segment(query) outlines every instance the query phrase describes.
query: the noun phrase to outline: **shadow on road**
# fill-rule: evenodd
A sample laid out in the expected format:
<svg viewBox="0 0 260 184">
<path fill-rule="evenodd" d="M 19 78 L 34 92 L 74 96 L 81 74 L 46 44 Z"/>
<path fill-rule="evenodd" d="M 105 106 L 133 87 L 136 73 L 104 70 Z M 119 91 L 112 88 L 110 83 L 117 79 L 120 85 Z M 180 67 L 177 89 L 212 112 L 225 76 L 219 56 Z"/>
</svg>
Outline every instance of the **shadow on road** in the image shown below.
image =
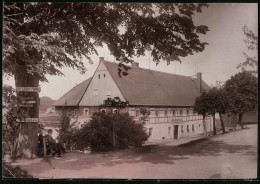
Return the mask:
<svg viewBox="0 0 260 184">
<path fill-rule="evenodd" d="M 236 154 L 245 155 L 256 155 L 256 151 L 253 146 L 245 145 L 234 145 L 228 144 L 223 141 L 216 141 L 204 138 L 202 142 L 193 143 L 192 145 L 188 144 L 180 146 L 155 145 L 151 145 L 133 149 L 131 150 L 125 150 L 116 152 L 112 152 L 99 154 L 85 154 L 73 152 L 66 155 L 62 159 L 53 161 L 55 166 L 59 168 L 68 169 L 68 165 L 70 170 L 77 170 L 91 168 L 99 165 L 104 166 L 112 166 L 118 164 L 132 164 L 140 162 L 144 163 L 161 164 L 174 164 L 175 160 L 180 160 L 187 159 L 192 156 L 218 156 L 224 153 Z M 70 163 L 69 159 L 72 159 Z"/>
</svg>

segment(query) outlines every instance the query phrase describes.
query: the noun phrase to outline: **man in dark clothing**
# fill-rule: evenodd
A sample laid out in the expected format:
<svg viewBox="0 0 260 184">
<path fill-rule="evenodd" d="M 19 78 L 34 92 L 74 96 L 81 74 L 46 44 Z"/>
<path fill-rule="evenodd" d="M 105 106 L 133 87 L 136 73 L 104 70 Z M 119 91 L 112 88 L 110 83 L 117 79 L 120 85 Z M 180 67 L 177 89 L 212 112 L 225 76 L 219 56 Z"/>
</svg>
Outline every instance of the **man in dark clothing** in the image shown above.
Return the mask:
<svg viewBox="0 0 260 184">
<path fill-rule="evenodd" d="M 45 137 L 48 142 L 49 146 L 53 156 L 56 154 L 54 153 L 58 153 L 59 158 L 61 156 L 61 152 L 63 152 L 63 154 L 65 153 L 65 149 L 64 148 L 60 143 L 56 143 L 56 141 L 52 138 L 52 134 L 53 132 L 51 128 L 50 130 L 49 128 L 48 133 Z"/>
<path fill-rule="evenodd" d="M 44 152 L 43 147 L 43 137 L 41 133 L 42 132 L 39 132 L 38 139 L 38 156 L 43 156 Z"/>
</svg>

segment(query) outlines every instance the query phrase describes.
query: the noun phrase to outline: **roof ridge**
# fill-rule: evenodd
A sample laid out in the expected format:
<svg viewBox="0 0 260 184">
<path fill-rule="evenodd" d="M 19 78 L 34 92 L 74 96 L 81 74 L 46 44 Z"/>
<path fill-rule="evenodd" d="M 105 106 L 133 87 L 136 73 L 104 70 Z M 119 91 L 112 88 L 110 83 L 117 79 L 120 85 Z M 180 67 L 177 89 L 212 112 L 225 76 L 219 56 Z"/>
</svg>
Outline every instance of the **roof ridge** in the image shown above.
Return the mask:
<svg viewBox="0 0 260 184">
<path fill-rule="evenodd" d="M 90 80 L 90 81 L 86 87 L 86 88 L 83 94 L 78 103 L 78 107 L 79 105 L 79 104 L 84 96 L 90 84 L 93 77 L 91 77 L 86 80 L 82 82 L 82 83 L 88 80 Z M 81 83 L 80 82 L 80 84 L 81 84 Z"/>
<path fill-rule="evenodd" d="M 191 78 L 191 76 L 188 76 L 176 74 L 166 72 L 155 70 L 153 70 L 145 68 L 138 67 L 132 66 L 129 67 L 137 69 L 142 70 L 155 72 L 159 72 L 165 74 L 178 76 L 183 77 Z M 115 64 L 113 65 L 118 64 L 120 63 L 115 63 L 110 61 L 104 60 L 102 61 L 105 62 L 106 62 L 110 64 Z"/>
</svg>

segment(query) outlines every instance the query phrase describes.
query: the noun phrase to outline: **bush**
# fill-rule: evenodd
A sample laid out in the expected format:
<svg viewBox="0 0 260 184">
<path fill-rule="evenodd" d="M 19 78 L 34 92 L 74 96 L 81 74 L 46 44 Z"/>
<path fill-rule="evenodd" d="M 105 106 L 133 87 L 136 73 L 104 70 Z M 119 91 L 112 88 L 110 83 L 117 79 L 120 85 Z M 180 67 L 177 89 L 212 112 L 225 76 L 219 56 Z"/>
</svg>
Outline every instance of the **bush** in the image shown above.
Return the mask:
<svg viewBox="0 0 260 184">
<path fill-rule="evenodd" d="M 3 112 L 2 111 L 3 119 L 2 117 L 3 138 L 2 142 L 3 144 L 2 146 L 4 155 L 8 154 L 13 156 L 16 155 L 16 141 L 18 137 L 19 133 L 19 129 L 20 125 L 19 121 L 16 120 L 23 118 L 24 118 L 26 113 L 19 108 L 20 98 L 19 100 L 15 94 L 15 90 L 10 86 L 4 85 L 3 88 L 3 102 L 2 106 Z"/>
<path fill-rule="evenodd" d="M 142 146 L 142 143 L 148 139 L 146 132 L 142 123 L 138 123 L 134 121 L 132 117 L 127 113 L 122 114 L 118 113 L 113 114 L 111 113 L 106 114 L 101 112 L 93 114 L 92 118 L 89 123 L 88 123 L 75 133 L 74 136 L 75 140 L 77 140 L 77 147 L 82 149 L 86 148 L 90 145 L 91 150 L 95 152 L 106 151 L 110 151 L 114 149 L 113 144 L 113 125 L 114 127 L 115 139 L 115 143 L 116 149 L 124 149 L 130 146 Z"/>
<path fill-rule="evenodd" d="M 73 113 L 74 111 L 70 109 L 64 109 L 63 108 L 62 113 L 60 118 L 61 128 L 59 131 L 59 135 L 57 139 L 60 141 L 58 142 L 64 143 L 67 149 L 70 149 L 75 147 L 74 143 L 75 144 L 76 143 L 74 139 L 74 135 L 76 131 L 77 133 L 77 128 L 75 127 L 74 126 L 72 122 L 71 122 L 75 115 Z"/>
<path fill-rule="evenodd" d="M 19 166 L 13 167 L 9 164 L 5 162 L 3 162 L 3 178 L 33 178 L 32 174 L 31 176 L 27 171 L 21 169 Z"/>
</svg>

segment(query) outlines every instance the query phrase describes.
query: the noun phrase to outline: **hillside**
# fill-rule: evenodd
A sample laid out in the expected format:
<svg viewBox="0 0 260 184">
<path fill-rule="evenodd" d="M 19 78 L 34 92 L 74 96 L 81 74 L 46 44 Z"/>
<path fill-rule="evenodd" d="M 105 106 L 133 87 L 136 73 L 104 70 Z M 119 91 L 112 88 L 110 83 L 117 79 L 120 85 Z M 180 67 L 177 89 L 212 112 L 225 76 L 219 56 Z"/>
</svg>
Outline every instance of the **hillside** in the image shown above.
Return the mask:
<svg viewBox="0 0 260 184">
<path fill-rule="evenodd" d="M 40 105 L 39 109 L 40 113 L 46 113 L 44 112 L 48 109 L 47 108 L 51 106 L 51 103 L 52 105 L 55 101 L 56 100 L 52 100 L 50 97 L 44 96 L 42 97 L 40 97 Z"/>
</svg>

